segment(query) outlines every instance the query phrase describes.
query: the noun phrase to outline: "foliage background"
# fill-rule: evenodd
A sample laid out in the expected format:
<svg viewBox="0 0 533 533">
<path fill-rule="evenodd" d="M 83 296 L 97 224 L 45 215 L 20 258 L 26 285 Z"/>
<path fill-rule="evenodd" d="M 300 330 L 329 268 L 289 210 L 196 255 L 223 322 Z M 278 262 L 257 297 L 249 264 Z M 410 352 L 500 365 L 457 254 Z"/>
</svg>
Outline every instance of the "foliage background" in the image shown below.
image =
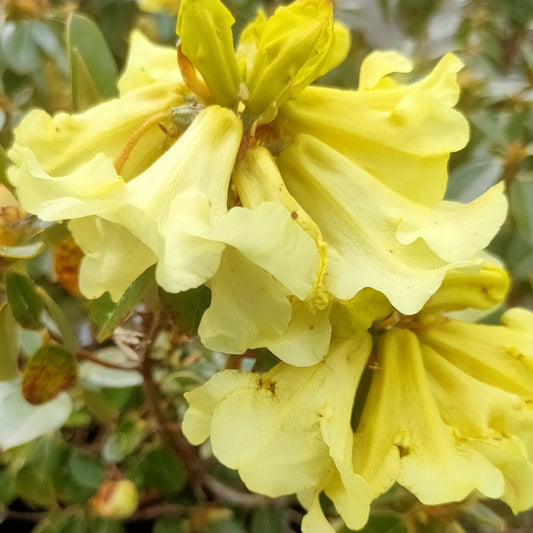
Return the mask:
<svg viewBox="0 0 533 533">
<path fill-rule="evenodd" d="M 196 451 L 181 436 L 179 422 L 186 406 L 182 394 L 208 379 L 217 370 L 240 363 L 203 349 L 194 335 L 201 313 L 209 303 L 208 289 L 195 290 L 178 297 L 154 289 L 150 272 L 140 278 L 117 306 L 105 296 L 92 303 L 75 294 L 75 268 L 78 260 L 64 225 L 44 226 L 31 218 L 20 228 L 10 229 L 16 241 L 44 241 L 47 250 L 31 259 L 0 258 L 0 372 L 5 380 L 21 352 L 22 367 L 37 352 L 47 365 L 52 358 L 45 348 L 49 338 L 61 340 L 65 365 L 52 367 L 57 376 L 78 378 L 69 393 L 75 409 L 60 430 L 0 453 L 0 531 L 33 531 L 37 533 L 127 532 L 182 533 L 285 533 L 297 530 L 303 512 L 293 497 L 274 500 L 247 493 L 235 474 L 216 463 L 207 445 Z M 471 143 L 451 159 L 448 198 L 469 202 L 499 180 L 505 180 L 510 201 L 510 216 L 490 249 L 499 256 L 514 277 L 507 305 L 533 307 L 533 1 L 525 0 L 337 0 L 335 16 L 351 29 L 353 45 L 348 59 L 319 83 L 355 88 L 361 59 L 374 48 L 392 48 L 414 58 L 416 73 L 426 73 L 442 54 L 454 50 L 466 64 L 459 77 L 463 92 L 459 107 L 471 123 Z M 136 26 L 157 42 L 174 44 L 175 17 L 167 14 L 143 12 L 133 0 L 4 0 L 0 17 L 0 182 L 6 183 L 7 152 L 16 125 L 28 110 L 37 106 L 50 111 L 80 111 L 116 94 L 115 82 L 125 62 L 130 30 Z M 377 500 L 365 533 L 533 532 L 533 512 L 514 517 L 503 503 L 470 498 L 462 503 L 431 508 L 422 505 L 399 487 Z M 139 507 L 126 520 L 104 514 L 95 495 L 104 481 L 132 480 L 139 494 Z M 141 367 L 133 368 L 122 352 L 139 347 L 139 333 L 148 330 L 146 309 L 155 304 L 161 310 L 151 346 Z M 271 13 L 277 5 L 274 1 L 228 0 L 227 5 L 235 16 L 237 34 L 260 6 Z M 20 438 L 26 430 L 20 420 L 7 420 L 0 415 L 0 447 L 7 428 Z M 246 362 L 256 368 L 269 368 L 273 356 L 256 350 Z M 23 382 L 39 371 L 33 364 L 24 369 Z M 498 312 L 487 320 L 497 321 Z"/>
</svg>

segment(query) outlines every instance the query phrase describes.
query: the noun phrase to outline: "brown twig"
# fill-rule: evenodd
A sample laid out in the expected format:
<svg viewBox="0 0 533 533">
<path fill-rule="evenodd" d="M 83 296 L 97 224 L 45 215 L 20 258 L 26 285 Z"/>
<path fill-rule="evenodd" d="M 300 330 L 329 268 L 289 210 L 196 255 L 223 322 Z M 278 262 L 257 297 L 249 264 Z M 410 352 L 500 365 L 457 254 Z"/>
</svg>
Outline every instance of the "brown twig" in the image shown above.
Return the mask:
<svg viewBox="0 0 533 533">
<path fill-rule="evenodd" d="M 82 348 L 76 352 L 76 358 L 80 360 L 86 360 L 105 367 L 123 371 L 140 370 L 140 364 L 122 365 L 117 363 L 113 363 L 99 358 L 92 352 L 86 349 Z"/>
</svg>

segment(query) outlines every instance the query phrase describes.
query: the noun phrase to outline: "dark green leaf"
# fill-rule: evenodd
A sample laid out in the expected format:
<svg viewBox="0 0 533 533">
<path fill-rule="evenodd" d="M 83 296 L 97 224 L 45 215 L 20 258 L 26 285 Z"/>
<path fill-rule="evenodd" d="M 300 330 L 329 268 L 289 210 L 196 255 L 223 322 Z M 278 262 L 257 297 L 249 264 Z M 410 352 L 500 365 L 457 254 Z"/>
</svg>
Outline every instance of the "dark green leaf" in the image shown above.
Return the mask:
<svg viewBox="0 0 533 533">
<path fill-rule="evenodd" d="M 250 530 L 250 533 L 282 533 L 288 530 L 287 519 L 287 514 L 285 508 L 269 506 L 267 507 L 259 507 L 253 511 Z"/>
<path fill-rule="evenodd" d="M 67 510 L 51 511 L 32 531 L 32 533 L 86 533 L 86 520 L 85 513 L 80 509 L 65 509 Z"/>
<path fill-rule="evenodd" d="M 183 522 L 175 517 L 164 517 L 157 519 L 153 527 L 152 533 L 184 533 L 187 531 Z"/>
<path fill-rule="evenodd" d="M 209 524 L 205 527 L 201 529 L 200 533 L 247 533 L 246 530 L 241 523 L 236 520 L 220 520 Z"/>
<path fill-rule="evenodd" d="M 184 487 L 186 478 L 185 468 L 180 458 L 168 448 L 157 448 L 147 453 L 141 463 L 141 468 L 144 476 L 145 484 L 150 487 L 154 488 L 164 495 L 170 496 L 181 492 Z"/>
<path fill-rule="evenodd" d="M 103 464 L 94 457 L 87 453 L 77 449 L 74 449 L 68 460 L 68 466 L 73 480 L 82 487 L 96 491 L 96 490 L 105 477 L 105 472 Z"/>
<path fill-rule="evenodd" d="M 163 304 L 168 310 L 172 317 L 182 332 L 188 335 L 192 336 L 196 335 L 203 314 L 210 304 L 211 300 L 211 293 L 209 289 L 202 285 L 200 287 L 176 294 L 168 293 L 160 289 L 160 297 Z"/>
<path fill-rule="evenodd" d="M 33 282 L 25 276 L 14 272 L 11 272 L 6 275 L 6 279 L 5 283 L 8 302 L 14 317 L 21 326 L 30 329 L 41 329 L 41 313 L 43 308 L 43 304 L 36 292 Z"/>
<path fill-rule="evenodd" d="M 63 343 L 68 350 L 75 352 L 79 349 L 79 343 L 71 321 L 67 317 L 65 313 L 61 308 L 42 287 L 38 287 L 37 291 L 47 312 L 55 323 L 61 335 Z"/>
<path fill-rule="evenodd" d="M 35 405 L 47 402 L 56 397 L 59 393 L 67 390 L 75 384 L 77 377 L 77 364 L 75 359 L 69 351 L 59 346 L 43 346 L 32 357 L 24 369 L 22 380 L 22 390 L 24 398 L 30 403 Z"/>
<path fill-rule="evenodd" d="M 91 517 L 88 524 L 88 531 L 91 533 L 123 533 L 124 529 L 123 525 L 118 521 L 105 519 L 98 517 Z"/>
<path fill-rule="evenodd" d="M 99 343 L 110 337 L 115 329 L 121 325 L 135 306 L 142 298 L 153 283 L 153 268 L 150 268 L 141 275 L 126 291 L 122 298 L 118 302 L 114 303 L 107 292 L 99 298 L 91 302 L 90 313 L 92 322 L 96 328 L 96 338 Z"/>
<path fill-rule="evenodd" d="M 18 325 L 13 316 L 9 306 L 4 304 L 0 309 L 0 381 L 9 381 L 15 379 L 19 373 L 18 365 L 19 347 L 18 333 L 19 329 Z"/>
<path fill-rule="evenodd" d="M 390 515 L 370 516 L 369 520 L 364 528 L 358 531 L 360 533 L 408 533 L 407 529 L 399 517 Z M 346 528 L 340 533 L 347 533 L 353 531 L 347 528 Z"/>
<path fill-rule="evenodd" d="M 102 99 L 112 98 L 117 95 L 116 83 L 117 77 L 117 68 L 110 50 L 99 28 L 89 19 L 80 15 L 72 15 L 67 24 L 67 37 L 71 74 L 71 82 L 73 102 L 75 110 L 82 110 Z"/>
</svg>

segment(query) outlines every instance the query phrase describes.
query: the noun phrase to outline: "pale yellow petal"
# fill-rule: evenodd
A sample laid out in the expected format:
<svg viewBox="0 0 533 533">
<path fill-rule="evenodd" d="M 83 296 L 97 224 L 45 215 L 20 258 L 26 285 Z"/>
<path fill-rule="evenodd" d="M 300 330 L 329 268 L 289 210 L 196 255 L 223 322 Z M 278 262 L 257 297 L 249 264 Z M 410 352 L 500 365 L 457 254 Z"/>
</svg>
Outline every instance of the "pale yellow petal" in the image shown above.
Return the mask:
<svg viewBox="0 0 533 533">
<path fill-rule="evenodd" d="M 504 481 L 502 473 L 480 454 L 455 437 L 451 428 L 443 422 L 425 376 L 419 344 L 416 335 L 406 330 L 392 330 L 385 334 L 380 344 L 378 354 L 379 367 L 375 370 L 363 413 L 355 434 L 354 457 L 355 471 L 368 481 L 375 497 L 385 491 L 396 481 L 415 494 L 421 502 L 431 505 L 460 500 L 476 489 L 488 497 L 500 497 L 504 490 Z"/>
<path fill-rule="evenodd" d="M 410 85 L 394 85 L 373 90 L 355 91 L 317 87 L 308 87 L 297 99 L 287 103 L 280 112 L 279 126 L 283 137 L 289 139 L 299 133 L 308 133 L 330 145 L 391 189 L 420 204 L 432 206 L 443 198 L 447 182 L 447 163 L 450 152 L 462 149 L 468 140 L 468 124 L 461 114 L 452 109 L 459 91 L 456 75 L 462 64 L 453 56 L 446 56 L 423 81 Z M 407 60 L 400 61 L 395 53 L 392 58 L 381 55 L 379 65 L 366 66 L 365 83 L 373 83 L 390 68 L 407 70 Z"/>
<path fill-rule="evenodd" d="M 331 4 L 325 0 L 298 0 L 288 6 L 279 7 L 272 17 L 268 19 L 261 34 L 252 68 L 248 73 L 246 82 L 250 93 L 246 103 L 245 116 L 263 123 L 269 122 L 275 118 L 278 110 L 290 99 L 295 97 L 321 74 L 333 43 L 333 21 Z"/>
<path fill-rule="evenodd" d="M 28 149 L 32 151 L 39 166 L 52 177 L 66 177 L 101 154 L 105 155 L 111 164 L 118 159 L 136 130 L 144 123 L 158 113 L 169 111 L 171 107 L 181 105 L 183 101 L 176 84 L 155 84 L 129 93 L 124 97 L 106 102 L 92 108 L 82 114 L 74 115 L 60 113 L 52 117 L 41 110 L 33 110 L 26 116 L 15 130 L 15 141 L 8 155 L 15 165 L 10 171 L 10 179 L 16 186 L 19 180 L 17 168 L 28 158 L 23 150 Z M 128 181 L 143 171 L 162 154 L 166 136 L 155 123 L 144 134 L 136 145 L 121 172 L 121 176 Z M 95 178 L 91 175 L 89 181 Z"/>
<path fill-rule="evenodd" d="M 394 192 L 330 147 L 310 136 L 300 134 L 278 158 L 279 167 L 289 191 L 316 223 L 328 245 L 329 259 L 324 285 L 335 297 L 347 301 L 365 287 L 370 287 L 382 292 L 399 311 L 406 314 L 416 313 L 441 284 L 447 270 L 480 263 L 475 257 L 496 233 L 505 216 L 507 204 L 499 185 L 468 205 L 446 203 L 433 209 L 419 205 Z M 411 225 L 418 228 L 417 232 L 406 232 Z M 423 238 L 412 239 L 415 233 Z M 446 238 L 439 239 L 445 232 Z M 451 240 L 453 235 L 455 248 Z"/>
<path fill-rule="evenodd" d="M 183 84 L 177 61 L 176 48 L 157 44 L 150 41 L 138 30 L 134 29 L 130 35 L 129 43 L 128 56 L 125 69 L 118 82 L 118 87 L 121 97 L 134 90 L 154 84 Z M 179 1 L 171 0 L 175 5 L 179 5 Z M 186 88 L 181 85 L 182 90 Z"/>
<path fill-rule="evenodd" d="M 281 285 L 268 273 L 248 260 L 236 250 L 229 248 L 224 252 L 219 268 L 210 283 L 212 295 L 210 307 L 205 311 L 199 327 L 199 334 L 204 345 L 211 350 L 240 354 L 250 348 L 263 347 L 268 339 L 281 337 L 288 326 L 292 311 L 291 306 Z"/>
<path fill-rule="evenodd" d="M 469 323 L 452 320 L 437 327 L 424 328 L 418 333 L 421 341 L 466 373 L 485 383 L 520 396 L 529 401 L 533 400 L 533 314 L 527 310 L 513 309 L 502 315 L 503 326 L 493 326 Z"/>
<path fill-rule="evenodd" d="M 369 352 L 370 339 L 363 334 L 359 338 L 335 345 L 325 362 L 306 368 L 297 368 L 281 363 L 265 374 L 245 374 L 248 378 L 240 378 L 234 389 L 228 386 L 226 379 L 218 375 L 201 388 L 185 395 L 191 407 L 185 415 L 184 432 L 187 437 L 192 427 L 195 438 L 205 437 L 208 417 L 212 416 L 210 428 L 213 452 L 224 465 L 238 470 L 249 490 L 273 496 L 303 491 L 321 486 L 335 464 L 322 437 L 324 430 L 329 435 L 351 435 L 351 406 L 359 378 Z M 334 459 L 341 461 L 333 443 Z M 238 377 L 243 373 L 231 373 Z"/>
<path fill-rule="evenodd" d="M 69 224 L 69 228 L 78 244 L 85 254 L 80 267 L 79 282 L 81 293 L 88 298 L 97 298 L 108 290 L 112 299 L 118 301 L 130 285 L 149 267 L 157 261 L 157 257 L 124 227 L 97 217 L 92 216 L 73 220 Z"/>
</svg>

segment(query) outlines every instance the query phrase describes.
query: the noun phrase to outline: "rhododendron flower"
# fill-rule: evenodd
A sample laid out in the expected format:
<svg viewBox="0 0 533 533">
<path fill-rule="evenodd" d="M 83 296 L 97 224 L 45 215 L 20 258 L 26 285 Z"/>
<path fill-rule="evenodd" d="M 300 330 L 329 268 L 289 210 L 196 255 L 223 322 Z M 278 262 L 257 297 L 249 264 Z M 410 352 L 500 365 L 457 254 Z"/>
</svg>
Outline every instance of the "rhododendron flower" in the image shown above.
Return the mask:
<svg viewBox="0 0 533 533">
<path fill-rule="evenodd" d="M 508 283 L 506 272 L 486 264 L 477 275 L 451 270 L 442 287 L 417 315 L 406 316 L 395 311 L 383 295 L 368 288 L 358 296 L 359 302 L 341 303 L 332 316 L 336 338 L 324 362 L 302 369 L 280 363 L 266 373 L 224 371 L 185 396 L 190 405 L 183 423 L 184 434 L 196 445 L 210 437 L 214 454 L 227 466 L 237 469 L 249 489 L 274 496 L 295 492 L 309 512 L 303 520 L 303 532 L 334 531 L 322 514 L 318 497 L 322 490 L 328 495 L 350 528 L 361 527 L 366 517 L 368 501 L 387 491 L 396 481 L 414 493 L 422 503 L 434 505 L 461 500 L 475 490 L 488 497 L 504 499 L 516 513 L 533 504 L 533 313 L 514 308 L 503 314 L 501 327 L 451 320 L 446 312 L 471 307 L 486 309 L 503 299 Z M 373 342 L 358 317 L 364 300 L 369 306 L 365 313 L 370 317 Z M 362 379 L 369 386 L 368 392 L 353 399 Z"/>
<path fill-rule="evenodd" d="M 348 30 L 333 21 L 332 6 L 327 0 L 301 0 L 277 10 L 269 19 L 261 12 L 244 31 L 237 51 L 233 51 L 232 16 L 218 0 L 183 0 L 176 28 L 181 41 L 176 50 L 151 44 L 134 32 L 127 68 L 119 82 L 120 97 L 76 115 L 59 114 L 52 118 L 42 111 L 31 111 L 18 127 L 10 157 L 16 163 L 9 173 L 24 209 L 48 221 L 70 219 L 70 229 L 85 254 L 80 273 L 80 290 L 91 299 L 107 291 L 117 300 L 134 279 L 155 263 L 157 283 L 171 293 L 209 284 L 213 302 L 199 328 L 207 348 L 234 353 L 265 345 L 284 360 L 299 366 L 314 364 L 326 355 L 331 335 L 329 313 L 335 299 L 349 300 L 366 287 L 383 292 L 402 313 L 416 313 L 439 286 L 448 270 L 473 264 L 505 218 L 506 203 L 499 185 L 468 206 L 442 201 L 448 155 L 463 146 L 469 133 L 465 119 L 453 109 L 458 93 L 456 73 L 462 64 L 453 56 L 446 56 L 425 79 L 410 85 L 397 84 L 388 74 L 411 68 L 405 58 L 390 52 L 373 54 L 363 63 L 358 91 L 337 91 L 308 85 L 345 59 L 349 46 Z"/>
</svg>

